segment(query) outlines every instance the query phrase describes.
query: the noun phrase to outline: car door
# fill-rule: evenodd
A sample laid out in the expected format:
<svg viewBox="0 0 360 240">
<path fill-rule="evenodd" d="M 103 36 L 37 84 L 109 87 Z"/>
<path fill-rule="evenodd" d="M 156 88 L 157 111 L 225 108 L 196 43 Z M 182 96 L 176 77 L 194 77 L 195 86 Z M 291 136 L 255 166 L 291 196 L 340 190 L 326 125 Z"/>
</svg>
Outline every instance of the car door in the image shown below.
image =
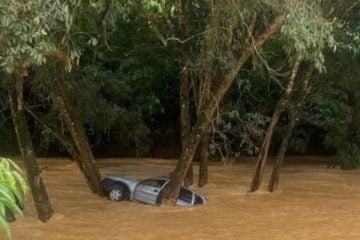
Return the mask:
<svg viewBox="0 0 360 240">
<path fill-rule="evenodd" d="M 144 180 L 139 182 L 139 183 L 135 188 L 133 198 L 134 200 L 154 205 L 157 204 L 157 198 L 159 194 L 161 189 L 165 182 L 164 180 L 156 179 L 147 179 L 149 180 Z"/>
</svg>

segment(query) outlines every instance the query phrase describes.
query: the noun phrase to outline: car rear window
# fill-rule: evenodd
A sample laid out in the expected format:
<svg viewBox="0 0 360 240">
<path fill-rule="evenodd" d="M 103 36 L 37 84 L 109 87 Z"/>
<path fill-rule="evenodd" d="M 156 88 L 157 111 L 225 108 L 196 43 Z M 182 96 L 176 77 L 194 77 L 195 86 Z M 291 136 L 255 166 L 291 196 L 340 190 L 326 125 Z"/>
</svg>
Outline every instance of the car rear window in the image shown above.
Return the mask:
<svg viewBox="0 0 360 240">
<path fill-rule="evenodd" d="M 188 203 L 191 203 L 192 202 L 193 194 L 190 190 L 183 188 L 181 188 L 179 196 L 179 199 Z"/>
<path fill-rule="evenodd" d="M 204 204 L 204 201 L 199 195 L 195 194 L 195 205 L 200 205 Z"/>
</svg>

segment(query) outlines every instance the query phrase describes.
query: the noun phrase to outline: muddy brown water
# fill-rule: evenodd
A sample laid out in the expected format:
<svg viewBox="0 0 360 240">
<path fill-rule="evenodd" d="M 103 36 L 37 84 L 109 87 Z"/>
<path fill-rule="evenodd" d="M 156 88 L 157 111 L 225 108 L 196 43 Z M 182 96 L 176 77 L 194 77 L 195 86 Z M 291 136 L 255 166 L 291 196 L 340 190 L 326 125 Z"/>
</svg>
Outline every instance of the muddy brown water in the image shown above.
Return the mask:
<svg viewBox="0 0 360 240">
<path fill-rule="evenodd" d="M 39 159 L 40 165 L 49 168 L 43 177 L 56 213 L 48 223 L 38 222 L 30 197 L 26 202 L 25 219 L 17 221 L 11 225 L 14 240 L 154 240 L 190 239 L 209 240 L 215 239 L 244 240 L 360 240 L 360 171 L 345 171 L 326 168 L 326 159 L 315 157 L 300 158 L 292 157 L 287 159 L 290 163 L 285 166 L 281 176 L 279 191 L 271 194 L 266 191 L 266 184 L 256 193 L 250 195 L 247 191 L 254 167 L 251 161 L 227 167 L 220 164 L 213 164 L 209 167 L 210 183 L 198 191 L 206 195 L 208 202 L 207 206 L 192 208 L 170 207 L 156 207 L 133 202 L 113 202 L 90 193 L 75 163 L 64 159 Z M 102 159 L 98 161 L 103 175 L 118 173 L 140 178 L 165 174 L 173 169 L 176 161 L 156 159 Z M 271 172 L 267 171 L 265 178 L 266 183 Z M 1 232 L 0 239 L 5 239 Z"/>
</svg>

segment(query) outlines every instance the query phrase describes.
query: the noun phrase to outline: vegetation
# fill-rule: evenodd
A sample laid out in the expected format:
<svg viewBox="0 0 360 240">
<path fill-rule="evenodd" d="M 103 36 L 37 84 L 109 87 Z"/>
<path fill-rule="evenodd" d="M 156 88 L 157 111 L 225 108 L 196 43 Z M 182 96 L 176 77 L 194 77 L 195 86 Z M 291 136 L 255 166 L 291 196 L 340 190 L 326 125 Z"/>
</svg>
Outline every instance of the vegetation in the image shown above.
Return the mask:
<svg viewBox="0 0 360 240">
<path fill-rule="evenodd" d="M 22 176 L 21 177 L 22 172 L 18 166 L 14 162 L 9 159 L 4 158 L 0 158 L 0 224 L 2 228 L 5 232 L 9 239 L 11 239 L 11 233 L 7 221 L 12 220 L 14 214 L 22 215 L 21 209 L 23 205 L 23 201 L 28 191 L 28 187 L 25 181 Z"/>
<path fill-rule="evenodd" d="M 229 163 L 227 159 L 241 155 L 258 155 L 258 160 L 250 191 L 259 189 L 268 155 L 278 152 L 268 190 L 275 191 L 279 178 L 279 173 L 288 149 L 296 153 L 323 153 L 336 155 L 330 165 L 347 169 L 360 168 L 359 99 L 359 15 L 359 1 L 302 1 L 184 0 L 79 1 L 37 0 L 31 1 L 5 0 L 0 5 L 0 125 L 0 132 L 7 140 L 0 139 L 1 154 L 13 154 L 17 144 L 23 159 L 30 187 L 41 220 L 46 221 L 52 216 L 52 207 L 41 178 L 41 172 L 36 162 L 36 154 L 69 154 L 77 164 L 92 192 L 102 195 L 100 184 L 101 176 L 94 159 L 94 154 L 121 156 L 127 155 L 148 156 L 155 153 L 157 148 L 173 148 L 172 157 L 180 157 L 164 196 L 164 203 L 173 204 L 183 180 L 187 186 L 194 183 L 192 165 L 193 160 L 200 161 L 199 185 L 203 186 L 208 182 L 207 165 L 209 157 Z"/>
</svg>

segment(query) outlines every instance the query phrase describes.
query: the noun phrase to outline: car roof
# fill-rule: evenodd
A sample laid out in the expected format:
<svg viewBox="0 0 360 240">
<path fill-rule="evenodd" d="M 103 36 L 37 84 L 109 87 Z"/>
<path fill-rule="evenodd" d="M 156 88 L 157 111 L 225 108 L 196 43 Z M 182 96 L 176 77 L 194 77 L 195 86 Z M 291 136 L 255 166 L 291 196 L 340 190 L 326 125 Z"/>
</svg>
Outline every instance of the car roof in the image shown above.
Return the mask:
<svg viewBox="0 0 360 240">
<path fill-rule="evenodd" d="M 169 177 L 167 176 L 162 176 L 164 175 L 161 176 L 151 177 L 147 179 L 160 180 L 169 180 Z"/>
</svg>

